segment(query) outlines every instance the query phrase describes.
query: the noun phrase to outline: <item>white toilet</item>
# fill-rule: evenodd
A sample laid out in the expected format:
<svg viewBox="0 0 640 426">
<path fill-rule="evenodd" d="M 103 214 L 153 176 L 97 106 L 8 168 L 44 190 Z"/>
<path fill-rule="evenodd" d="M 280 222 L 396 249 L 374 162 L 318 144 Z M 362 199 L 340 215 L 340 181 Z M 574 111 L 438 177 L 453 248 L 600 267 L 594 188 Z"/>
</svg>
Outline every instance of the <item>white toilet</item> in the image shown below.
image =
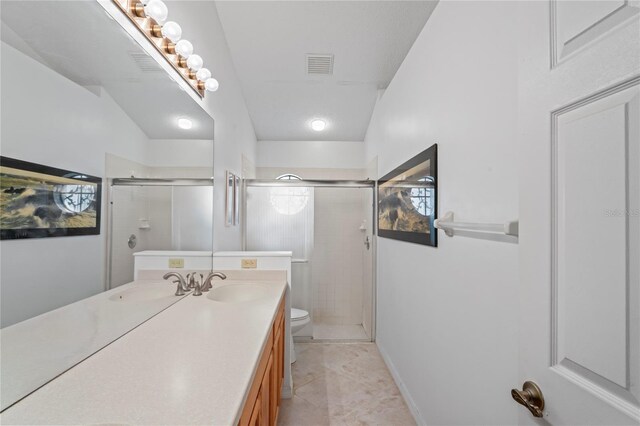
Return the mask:
<svg viewBox="0 0 640 426">
<path fill-rule="evenodd" d="M 304 310 L 295 308 L 291 308 L 291 334 L 292 336 L 290 344 L 291 344 L 291 349 L 290 353 L 291 363 L 294 363 L 296 360 L 296 356 L 294 348 L 293 339 L 293 335 L 300 330 L 310 323 L 310 317 L 308 312 Z"/>
</svg>

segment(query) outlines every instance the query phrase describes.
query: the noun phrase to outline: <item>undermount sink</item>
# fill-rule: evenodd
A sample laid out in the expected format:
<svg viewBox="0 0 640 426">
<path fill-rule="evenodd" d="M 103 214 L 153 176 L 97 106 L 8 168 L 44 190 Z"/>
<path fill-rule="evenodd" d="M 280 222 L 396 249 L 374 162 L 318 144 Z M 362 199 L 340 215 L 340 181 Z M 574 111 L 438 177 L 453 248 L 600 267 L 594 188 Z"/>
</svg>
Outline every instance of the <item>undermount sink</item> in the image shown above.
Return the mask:
<svg viewBox="0 0 640 426">
<path fill-rule="evenodd" d="M 263 285 L 246 283 L 248 284 L 230 284 L 216 287 L 209 291 L 208 298 L 215 301 L 230 303 L 237 303 L 254 301 L 262 298 L 268 295 L 267 287 Z"/>
<path fill-rule="evenodd" d="M 175 289 L 171 286 L 158 285 L 157 287 L 131 288 L 117 293 L 109 297 L 109 301 L 124 302 L 135 302 L 157 300 L 176 296 L 174 296 Z"/>
</svg>

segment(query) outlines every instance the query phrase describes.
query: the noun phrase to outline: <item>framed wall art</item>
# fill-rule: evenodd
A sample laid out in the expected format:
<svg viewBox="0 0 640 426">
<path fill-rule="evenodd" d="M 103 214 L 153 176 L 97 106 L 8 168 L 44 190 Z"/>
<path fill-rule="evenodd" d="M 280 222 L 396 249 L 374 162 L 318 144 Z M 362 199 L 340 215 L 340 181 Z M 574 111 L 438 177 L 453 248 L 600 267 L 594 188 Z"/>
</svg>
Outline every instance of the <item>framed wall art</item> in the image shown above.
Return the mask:
<svg viewBox="0 0 640 426">
<path fill-rule="evenodd" d="M 78 172 L 71 171 L 0 156 L 0 239 L 17 239 L 100 234 L 101 198 L 102 178 Z"/>
<path fill-rule="evenodd" d="M 401 165 L 378 181 L 378 236 L 437 247 L 437 230 L 434 225 L 434 221 L 437 217 L 437 143 L 430 147 Z"/>
</svg>

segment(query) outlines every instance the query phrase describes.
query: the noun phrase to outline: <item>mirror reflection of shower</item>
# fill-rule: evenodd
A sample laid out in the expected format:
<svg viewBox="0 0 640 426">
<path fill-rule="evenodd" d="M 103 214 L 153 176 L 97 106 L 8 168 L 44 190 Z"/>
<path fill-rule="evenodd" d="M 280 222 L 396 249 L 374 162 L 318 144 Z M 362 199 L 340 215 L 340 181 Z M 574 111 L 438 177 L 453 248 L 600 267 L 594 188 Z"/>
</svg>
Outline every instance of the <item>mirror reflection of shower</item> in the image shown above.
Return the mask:
<svg viewBox="0 0 640 426">
<path fill-rule="evenodd" d="M 134 275 L 134 253 L 150 250 L 159 251 L 202 251 L 211 252 L 213 244 L 213 185 L 207 185 L 147 185 L 143 184 L 133 185 L 129 180 L 123 185 L 116 178 L 110 188 L 110 246 L 109 289 L 133 281 Z M 133 238 L 135 244 L 130 244 Z"/>
</svg>

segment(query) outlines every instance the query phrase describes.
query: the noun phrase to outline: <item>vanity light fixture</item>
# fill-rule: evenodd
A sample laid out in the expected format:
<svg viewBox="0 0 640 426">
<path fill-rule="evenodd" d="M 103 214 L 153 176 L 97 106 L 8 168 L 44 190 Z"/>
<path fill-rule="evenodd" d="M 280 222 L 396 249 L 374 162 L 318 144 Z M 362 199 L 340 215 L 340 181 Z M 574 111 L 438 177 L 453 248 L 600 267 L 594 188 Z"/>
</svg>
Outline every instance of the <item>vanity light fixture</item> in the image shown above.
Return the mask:
<svg viewBox="0 0 640 426">
<path fill-rule="evenodd" d="M 196 54 L 192 54 L 187 58 L 187 62 L 186 63 L 188 68 L 192 71 L 196 72 L 201 69 L 203 65 L 203 61 L 202 57 Z"/>
<path fill-rule="evenodd" d="M 211 72 L 206 68 L 202 68 L 196 72 L 196 77 L 200 82 L 204 82 L 210 78 L 211 78 Z"/>
<path fill-rule="evenodd" d="M 161 32 L 162 36 L 163 36 L 172 42 L 177 43 L 181 39 L 182 31 L 181 27 L 175 22 L 170 21 L 165 23 L 162 27 Z"/>
<path fill-rule="evenodd" d="M 164 24 L 168 16 L 168 9 L 164 2 L 160 0 L 149 0 L 143 8 L 145 15 L 150 18 L 154 20 L 157 24 L 162 25 Z"/>
<path fill-rule="evenodd" d="M 311 128 L 315 131 L 321 131 L 325 129 L 326 127 L 326 122 L 323 120 L 317 119 L 315 119 L 311 121 Z"/>
<path fill-rule="evenodd" d="M 207 91 L 211 91 L 214 92 L 218 90 L 219 86 L 219 85 L 218 81 L 214 78 L 208 78 L 204 83 L 204 87 Z"/>
<path fill-rule="evenodd" d="M 200 98 L 204 98 L 205 91 L 216 91 L 219 86 L 218 81 L 211 76 L 211 72 L 203 67 L 204 62 L 201 56 L 194 54 L 193 44 L 186 40 L 182 40 L 182 29 L 179 24 L 173 21 L 167 21 L 169 14 L 166 4 L 161 0 L 112 0 L 127 17 L 152 43 L 163 56 L 174 68 L 197 94 Z"/>
<path fill-rule="evenodd" d="M 187 130 L 191 129 L 193 126 L 193 124 L 191 120 L 186 118 L 179 118 L 177 122 L 178 123 L 178 127 L 182 129 Z"/>
<path fill-rule="evenodd" d="M 177 54 L 186 59 L 187 58 L 191 55 L 193 54 L 194 48 L 191 42 L 187 41 L 189 40 L 182 39 L 175 44 L 174 48 L 175 54 Z"/>
</svg>

